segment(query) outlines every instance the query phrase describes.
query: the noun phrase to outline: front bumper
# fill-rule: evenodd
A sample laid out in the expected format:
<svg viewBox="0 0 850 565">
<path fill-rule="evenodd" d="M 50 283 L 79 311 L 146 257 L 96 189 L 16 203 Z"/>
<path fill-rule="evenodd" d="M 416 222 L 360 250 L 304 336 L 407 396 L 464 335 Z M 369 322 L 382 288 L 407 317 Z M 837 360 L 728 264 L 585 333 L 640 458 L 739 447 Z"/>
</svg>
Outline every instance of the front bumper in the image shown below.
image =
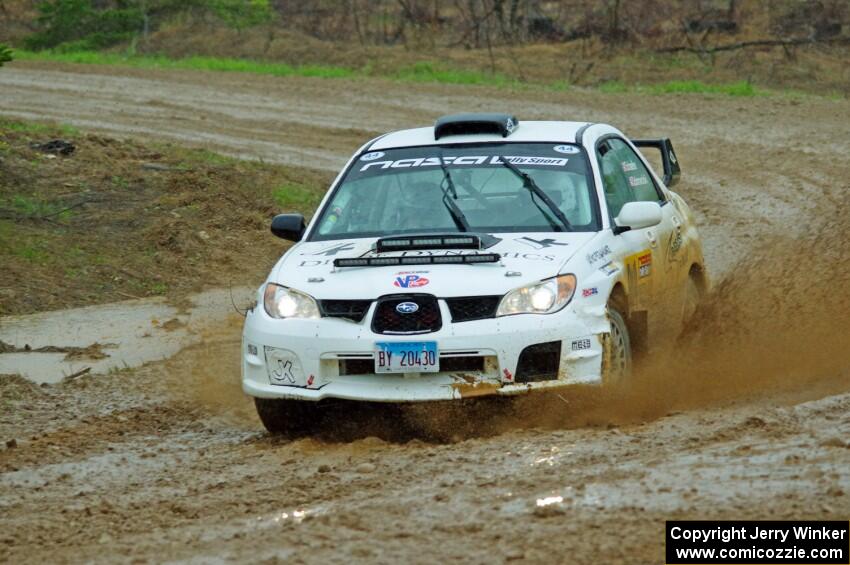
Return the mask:
<svg viewBox="0 0 850 565">
<path fill-rule="evenodd" d="M 313 320 L 269 318 L 260 304 L 248 313 L 244 327 L 242 349 L 242 386 L 247 395 L 264 398 L 284 398 L 316 401 L 329 398 L 385 402 L 407 402 L 449 400 L 485 395 L 512 395 L 540 389 L 578 384 L 601 384 L 602 342 L 609 329 L 603 306 L 579 307 L 572 304 L 560 312 L 548 315 L 520 315 L 456 323 L 448 322 L 451 318 L 445 302 L 440 300 L 440 308 L 444 323 L 440 331 L 413 335 L 383 335 L 372 332 L 369 322 L 371 311 L 361 323 L 332 318 Z M 374 342 L 379 341 L 424 341 L 437 341 L 442 366 L 451 366 L 450 358 L 481 357 L 483 362 L 477 370 L 459 370 L 434 373 L 394 374 L 344 374 L 345 362 L 374 363 Z M 561 341 L 561 350 L 556 379 L 517 384 L 515 377 L 521 352 L 528 346 L 555 341 Z"/>
</svg>

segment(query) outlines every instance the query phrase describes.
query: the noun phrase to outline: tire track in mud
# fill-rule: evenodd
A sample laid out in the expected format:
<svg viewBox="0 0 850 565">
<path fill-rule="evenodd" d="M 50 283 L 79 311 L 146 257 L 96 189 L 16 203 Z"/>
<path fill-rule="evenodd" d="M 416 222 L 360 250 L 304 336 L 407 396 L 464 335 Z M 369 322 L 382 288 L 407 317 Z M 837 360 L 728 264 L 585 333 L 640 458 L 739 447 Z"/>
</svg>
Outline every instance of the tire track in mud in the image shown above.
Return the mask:
<svg viewBox="0 0 850 565">
<path fill-rule="evenodd" d="M 343 411 L 329 419 L 329 428 L 314 438 L 271 438 L 264 434 L 238 384 L 238 324 L 211 328 L 200 343 L 170 360 L 134 370 L 47 387 L 1 379 L 0 438 L 18 437 L 18 446 L 0 451 L 0 562 L 125 560 L 342 562 L 355 558 L 386 562 L 452 559 L 538 562 L 568 554 L 575 563 L 659 562 L 663 553 L 663 519 L 846 518 L 850 510 L 850 372 L 848 350 L 850 246 L 844 212 L 850 203 L 850 141 L 838 116 L 850 113 L 847 101 L 620 96 L 581 92 L 543 93 L 374 82 L 355 82 L 16 64 L 0 73 L 0 95 L 11 95 L 1 114 L 23 112 L 64 121 L 87 120 L 119 133 L 154 135 L 173 112 L 172 134 L 201 143 L 203 105 L 215 114 L 218 149 L 304 161 L 307 151 L 321 150 L 342 160 L 361 143 L 359 129 L 379 131 L 426 122 L 447 111 L 511 109 L 521 117 L 611 121 L 635 136 L 671 135 L 684 168 L 680 191 L 698 214 L 714 289 L 690 333 L 668 355 L 643 368 L 637 385 L 627 390 L 578 389 L 558 396 L 527 397 L 492 410 L 482 404 L 381 413 L 372 418 Z M 267 126 L 252 118 L 252 107 L 267 112 Z M 429 440 L 429 434 L 454 438 L 451 442 Z"/>
</svg>

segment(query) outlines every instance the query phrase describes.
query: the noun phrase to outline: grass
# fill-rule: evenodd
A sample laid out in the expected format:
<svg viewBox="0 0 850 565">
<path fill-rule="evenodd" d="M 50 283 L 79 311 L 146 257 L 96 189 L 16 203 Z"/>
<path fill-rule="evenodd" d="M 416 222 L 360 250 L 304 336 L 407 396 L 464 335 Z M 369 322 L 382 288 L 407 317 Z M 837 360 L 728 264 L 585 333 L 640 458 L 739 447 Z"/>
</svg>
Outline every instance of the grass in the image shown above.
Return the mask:
<svg viewBox="0 0 850 565">
<path fill-rule="evenodd" d="M 15 51 L 15 59 L 101 65 L 116 65 L 142 68 L 176 70 L 194 70 L 218 72 L 237 72 L 284 77 L 294 76 L 333 79 L 351 79 L 381 76 L 405 82 L 477 85 L 518 88 L 527 86 L 517 79 L 500 74 L 446 67 L 437 63 L 424 61 L 387 73 L 376 72 L 369 64 L 359 69 L 328 65 L 290 65 L 286 63 L 246 59 L 197 56 L 175 58 L 159 55 L 147 55 L 111 53 L 92 51 Z M 603 93 L 689 94 L 694 93 L 736 96 L 752 96 L 768 94 L 745 81 L 725 84 L 709 84 L 694 80 L 682 81 L 672 81 L 651 85 L 628 84 L 618 81 L 604 82 L 596 88 Z M 546 89 L 557 92 L 566 91 L 573 87 L 566 81 L 560 80 L 541 86 Z"/>
<path fill-rule="evenodd" d="M 41 60 L 83 64 L 118 65 L 142 68 L 185 70 L 197 70 L 223 72 L 239 72 L 277 76 L 296 76 L 330 78 L 350 78 L 358 74 L 356 70 L 336 66 L 310 65 L 295 66 L 284 63 L 259 61 L 244 59 L 195 56 L 176 59 L 158 55 L 128 55 L 92 51 L 58 52 L 44 51 L 36 52 L 15 50 L 15 58 L 19 60 Z"/>
<path fill-rule="evenodd" d="M 356 78 L 374 75 L 371 66 L 356 69 L 326 65 L 307 65 L 295 66 L 284 63 L 245 59 L 196 56 L 175 59 L 160 55 L 147 55 L 108 53 L 93 51 L 36 51 L 15 51 L 16 58 L 20 60 L 43 60 L 78 64 L 119 65 L 140 68 L 211 71 L 216 72 L 238 72 L 285 77 L 292 76 L 326 78 Z M 522 85 L 518 80 L 500 74 L 443 67 L 432 62 L 422 61 L 390 73 L 389 77 L 401 81 L 505 87 Z M 747 83 L 738 83 L 731 85 L 707 85 L 698 81 L 673 81 L 647 88 L 653 93 L 665 93 L 706 92 L 736 95 L 752 95 L 753 87 Z M 640 90 L 645 87 L 631 87 L 619 82 L 608 82 L 599 86 L 599 90 L 606 93 L 619 93 Z M 565 81 L 556 81 L 545 86 L 552 91 L 567 91 L 571 86 Z"/>
<path fill-rule="evenodd" d="M 603 83 L 598 86 L 599 91 L 605 93 L 626 93 L 633 92 L 647 94 L 715 94 L 743 97 L 761 96 L 770 94 L 768 90 L 758 89 L 747 81 L 722 84 L 709 84 L 695 80 L 671 81 L 650 85 L 629 85 L 619 81 L 612 81 Z"/>
<path fill-rule="evenodd" d="M 418 62 L 394 73 L 392 77 L 402 81 L 413 82 L 433 82 L 447 84 L 455 84 L 501 86 L 510 86 L 518 84 L 518 80 L 494 73 L 484 73 L 477 71 L 445 68 L 430 62 Z"/>
<path fill-rule="evenodd" d="M 67 219 L 73 215 L 73 210 L 66 210 L 64 205 L 59 204 L 22 195 L 14 195 L 11 199 L 10 204 L 12 209 L 20 215 L 27 218 L 40 218 L 49 217 L 57 219 Z"/>
<path fill-rule="evenodd" d="M 45 246 L 43 238 L 21 237 L 16 228 L 14 222 L 6 220 L 0 220 L 0 256 L 5 253 L 23 260 L 30 263 L 44 263 L 48 259 L 48 255 L 45 251 Z"/>
<path fill-rule="evenodd" d="M 322 198 L 322 193 L 301 185 L 289 183 L 278 187 L 273 192 L 274 201 L 283 208 L 291 209 L 312 209 L 316 207 Z"/>
<path fill-rule="evenodd" d="M 0 118 L 0 134 L 4 131 L 9 132 L 14 132 L 40 134 L 53 133 L 58 128 L 59 132 L 67 136 L 76 136 L 80 134 L 79 130 L 73 126 L 65 124 L 52 125 L 29 122 L 22 122 Z"/>
</svg>

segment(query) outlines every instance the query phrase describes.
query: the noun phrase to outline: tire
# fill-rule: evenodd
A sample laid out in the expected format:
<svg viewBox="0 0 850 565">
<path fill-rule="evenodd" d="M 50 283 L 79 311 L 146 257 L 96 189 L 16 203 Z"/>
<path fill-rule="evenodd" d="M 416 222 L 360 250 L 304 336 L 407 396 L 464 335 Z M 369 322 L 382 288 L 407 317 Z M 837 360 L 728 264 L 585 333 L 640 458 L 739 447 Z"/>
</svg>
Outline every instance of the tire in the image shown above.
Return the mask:
<svg viewBox="0 0 850 565">
<path fill-rule="evenodd" d="M 632 353 L 630 336 L 625 320 L 620 312 L 609 306 L 607 314 L 611 327 L 610 332 L 603 349 L 603 361 L 602 380 L 603 386 L 616 386 L 628 383 L 632 372 Z"/>
<path fill-rule="evenodd" d="M 315 402 L 279 399 L 255 398 L 255 406 L 259 417 L 266 430 L 273 434 L 303 434 L 312 430 L 316 424 L 319 416 Z"/>
</svg>

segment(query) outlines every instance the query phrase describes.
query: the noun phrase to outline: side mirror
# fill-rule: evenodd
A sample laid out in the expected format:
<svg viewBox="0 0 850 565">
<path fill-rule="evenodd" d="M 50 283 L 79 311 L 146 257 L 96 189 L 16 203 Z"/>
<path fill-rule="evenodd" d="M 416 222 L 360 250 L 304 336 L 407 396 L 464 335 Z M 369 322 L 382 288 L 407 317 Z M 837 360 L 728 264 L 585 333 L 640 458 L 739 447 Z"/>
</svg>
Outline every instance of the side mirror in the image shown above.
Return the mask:
<svg viewBox="0 0 850 565">
<path fill-rule="evenodd" d="M 274 217 L 271 224 L 271 231 L 275 236 L 295 242 L 300 241 L 303 236 L 306 229 L 304 218 L 301 214 L 281 214 Z"/>
<path fill-rule="evenodd" d="M 615 220 L 616 227 L 614 233 L 621 233 L 630 229 L 640 229 L 655 226 L 661 223 L 663 215 L 660 204 L 656 202 L 627 202 L 621 209 L 619 214 Z"/>
<path fill-rule="evenodd" d="M 661 160 L 663 171 L 663 182 L 667 188 L 671 188 L 678 182 L 681 172 L 680 164 L 673 149 L 671 141 L 667 138 L 655 139 L 631 140 L 634 145 L 642 150 L 645 156 L 646 154 L 642 149 L 647 148 L 657 149 L 660 153 Z"/>
</svg>

